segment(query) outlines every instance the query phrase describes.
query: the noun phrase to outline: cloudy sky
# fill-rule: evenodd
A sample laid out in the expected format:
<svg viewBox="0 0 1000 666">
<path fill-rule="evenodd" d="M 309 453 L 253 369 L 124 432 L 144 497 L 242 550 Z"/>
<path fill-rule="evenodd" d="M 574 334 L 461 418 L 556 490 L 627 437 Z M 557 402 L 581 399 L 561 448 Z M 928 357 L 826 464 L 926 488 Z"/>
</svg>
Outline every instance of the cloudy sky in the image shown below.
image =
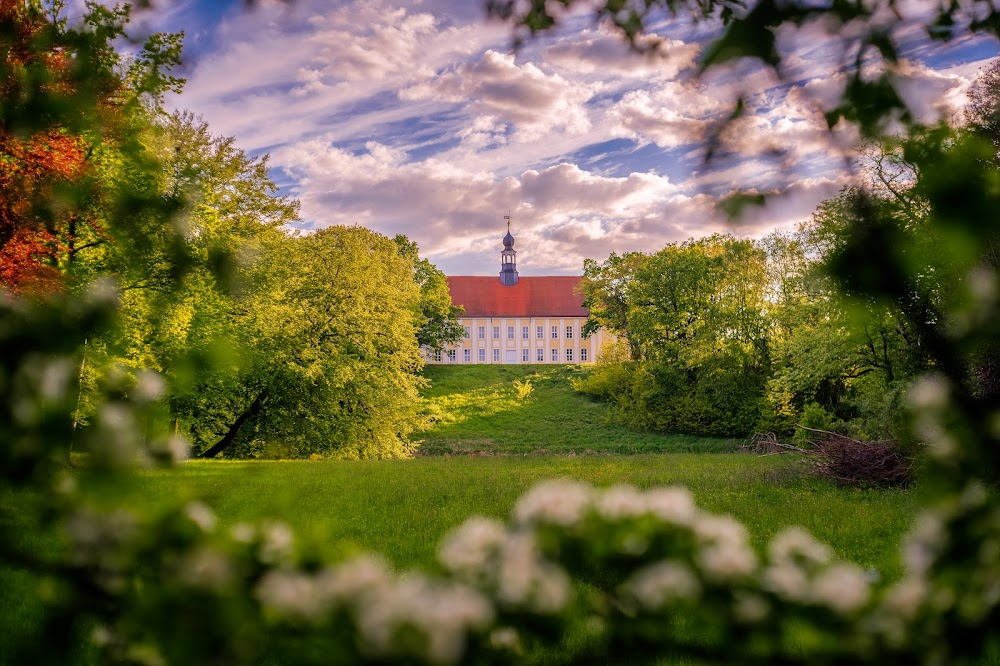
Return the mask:
<svg viewBox="0 0 1000 666">
<path fill-rule="evenodd" d="M 302 229 L 359 223 L 387 234 L 404 233 L 419 243 L 422 253 L 451 275 L 497 273 L 505 215 L 510 211 L 522 275 L 579 274 L 585 256 L 603 260 L 612 251 L 655 250 L 667 243 L 720 231 L 755 236 L 805 220 L 819 201 L 836 193 L 852 177 L 841 155 L 857 138 L 849 126 L 826 132 L 822 114 L 844 84 L 838 66 L 855 58 L 819 26 L 779 33 L 779 43 L 788 57 L 782 79 L 748 63 L 697 77 L 697 62 L 716 27 L 666 19 L 651 27 L 665 41 L 649 57 L 632 53 L 610 31 L 585 15 L 567 17 L 560 29 L 512 53 L 510 27 L 486 21 L 479 0 L 297 0 L 286 4 L 265 0 L 249 13 L 241 0 L 162 0 L 140 19 L 148 28 L 186 31 L 185 92 L 168 103 L 201 114 L 217 134 L 233 136 L 250 154 L 270 153 L 273 179 L 301 202 Z M 925 121 L 958 113 L 969 81 L 998 48 L 987 38 L 964 38 L 946 46 L 928 44 L 915 24 L 902 21 L 894 27 L 903 47 L 900 90 Z M 782 194 L 732 228 L 715 210 L 714 201 L 738 187 Z M 740 95 L 746 95 L 751 112 L 723 132 L 724 160 L 705 166 L 704 140 Z M 920 18 L 921 0 L 913 0 L 909 18 Z"/>
</svg>

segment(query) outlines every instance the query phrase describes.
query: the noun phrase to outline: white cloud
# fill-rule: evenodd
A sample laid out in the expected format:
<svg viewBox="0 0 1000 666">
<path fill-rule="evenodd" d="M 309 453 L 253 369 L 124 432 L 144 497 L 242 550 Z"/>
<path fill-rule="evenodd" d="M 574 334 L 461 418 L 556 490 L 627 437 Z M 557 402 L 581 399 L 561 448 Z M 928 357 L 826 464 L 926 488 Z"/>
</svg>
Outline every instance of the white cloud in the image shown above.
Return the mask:
<svg viewBox="0 0 1000 666">
<path fill-rule="evenodd" d="M 665 243 L 719 231 L 756 235 L 806 219 L 819 201 L 836 193 L 848 177 L 839 153 L 856 142 L 857 134 L 844 125 L 828 133 L 823 113 L 834 105 L 847 80 L 838 70 L 854 56 L 843 47 L 854 26 L 834 34 L 818 23 L 779 32 L 779 42 L 789 55 L 783 72 L 795 79 L 792 85 L 747 60 L 694 77 L 693 68 L 701 47 L 691 38 L 665 40 L 649 57 L 633 54 L 608 27 L 563 30 L 512 56 L 504 51 L 512 38 L 508 26 L 485 22 L 460 0 L 393 1 L 264 0 L 255 12 L 232 12 L 215 28 L 200 26 L 202 55 L 188 70 L 189 85 L 177 103 L 204 115 L 215 132 L 234 136 L 245 150 L 271 149 L 273 166 L 284 171 L 301 201 L 303 218 L 313 226 L 359 222 L 387 234 L 407 233 L 448 272 L 491 273 L 497 262 L 502 214 L 512 210 L 522 272 L 579 272 L 584 256 L 602 259 L 609 251 L 656 250 Z M 959 109 L 978 62 L 945 69 L 926 64 L 930 53 L 910 22 L 896 29 L 909 50 L 898 69 L 900 91 L 922 120 Z M 738 188 L 780 193 L 733 228 L 715 210 L 716 197 Z M 748 111 L 721 134 L 725 160 L 684 172 L 702 143 L 742 96 Z M 188 14 L 192 0 L 176 0 L 162 7 L 164 19 Z M 926 11 L 927 0 L 906 1 L 907 15 Z"/>
<path fill-rule="evenodd" d="M 595 76 L 601 80 L 617 77 L 646 80 L 655 79 L 673 79 L 680 73 L 694 67 L 696 59 L 701 50 L 699 45 L 672 39 L 658 40 L 651 36 L 640 36 L 636 42 L 641 51 L 629 47 L 615 31 L 603 25 L 597 29 L 589 29 L 564 37 L 544 49 L 543 56 L 545 63 L 562 71 Z"/>
<path fill-rule="evenodd" d="M 476 62 L 462 64 L 439 76 L 403 90 L 400 94 L 402 100 L 431 100 L 465 105 L 471 111 L 478 114 L 493 115 L 513 125 L 518 139 L 524 141 L 533 140 L 554 131 L 584 133 L 590 128 L 589 114 L 585 105 L 601 88 L 601 84 L 587 84 L 570 81 L 557 74 L 548 74 L 532 63 L 518 65 L 512 55 L 489 50 Z"/>
</svg>

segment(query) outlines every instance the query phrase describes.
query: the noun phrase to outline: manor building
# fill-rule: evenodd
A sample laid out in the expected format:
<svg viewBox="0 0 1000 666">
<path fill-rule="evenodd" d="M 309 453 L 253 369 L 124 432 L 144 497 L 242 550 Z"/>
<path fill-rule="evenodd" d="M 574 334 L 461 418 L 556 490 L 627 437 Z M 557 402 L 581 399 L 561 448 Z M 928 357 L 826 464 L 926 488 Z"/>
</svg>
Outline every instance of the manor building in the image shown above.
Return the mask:
<svg viewBox="0 0 1000 666">
<path fill-rule="evenodd" d="M 458 343 L 427 356 L 427 363 L 490 364 L 550 364 L 587 363 L 596 361 L 603 344 L 611 339 L 602 329 L 585 338 L 581 333 L 589 313 L 578 290 L 582 277 L 576 276 L 519 277 L 516 267 L 516 253 L 508 219 L 508 230 L 504 237 L 499 278 L 483 276 L 448 276 L 448 282 L 452 302 L 466 310 L 461 322 L 465 335 Z"/>
</svg>

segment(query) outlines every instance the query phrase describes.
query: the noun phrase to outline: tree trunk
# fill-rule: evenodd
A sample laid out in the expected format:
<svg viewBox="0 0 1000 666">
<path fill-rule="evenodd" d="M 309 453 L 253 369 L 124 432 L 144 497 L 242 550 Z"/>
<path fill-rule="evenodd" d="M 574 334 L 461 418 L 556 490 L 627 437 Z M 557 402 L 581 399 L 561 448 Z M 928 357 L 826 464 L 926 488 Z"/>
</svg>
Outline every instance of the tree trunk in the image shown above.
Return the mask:
<svg viewBox="0 0 1000 666">
<path fill-rule="evenodd" d="M 262 390 L 248 408 L 237 418 L 223 438 L 213 446 L 198 457 L 203 458 L 213 458 L 233 444 L 238 434 L 247 421 L 249 420 L 259 412 L 265 398 L 267 391 Z"/>
</svg>

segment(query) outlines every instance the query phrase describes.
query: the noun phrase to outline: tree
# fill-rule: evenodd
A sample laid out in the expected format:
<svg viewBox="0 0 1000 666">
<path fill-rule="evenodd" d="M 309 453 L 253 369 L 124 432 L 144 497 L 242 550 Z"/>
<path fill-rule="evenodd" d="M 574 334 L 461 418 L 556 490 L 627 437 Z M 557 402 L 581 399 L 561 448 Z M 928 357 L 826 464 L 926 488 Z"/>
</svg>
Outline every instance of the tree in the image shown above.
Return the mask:
<svg viewBox="0 0 1000 666">
<path fill-rule="evenodd" d="M 586 262 L 583 291 L 592 309 L 588 326 L 604 325 L 627 341 L 634 364 L 611 360 L 600 365 L 591 379 L 578 383 L 579 389 L 611 400 L 622 419 L 638 427 L 709 434 L 743 434 L 754 426 L 770 361 L 769 322 L 766 318 L 766 265 L 764 252 L 752 242 L 719 235 L 668 246 L 653 254 L 612 255 L 604 264 Z"/>
<path fill-rule="evenodd" d="M 464 308 L 452 304 L 446 275 L 426 259 L 420 258 L 417 245 L 402 234 L 393 237 L 401 253 L 414 264 L 414 280 L 420 288 L 421 295 L 418 307 L 418 320 L 417 341 L 421 347 L 434 351 L 442 351 L 446 345 L 460 342 L 465 332 L 459 321 L 464 314 Z"/>
<path fill-rule="evenodd" d="M 641 356 L 641 351 L 638 341 L 633 340 L 629 324 L 630 307 L 629 292 L 634 282 L 636 269 L 644 263 L 645 257 L 642 253 L 634 252 L 619 255 L 613 252 L 602 265 L 589 258 L 584 260 L 583 277 L 580 287 L 584 300 L 583 306 L 588 308 L 588 318 L 581 333 L 586 336 L 602 328 L 626 341 L 632 360 L 638 360 Z"/>
<path fill-rule="evenodd" d="M 994 59 L 980 71 L 979 75 L 970 87 L 967 93 L 969 100 L 964 110 L 967 127 L 991 143 L 1000 151 L 1000 59 Z"/>
<path fill-rule="evenodd" d="M 128 218 L 103 215 L 100 210 L 129 201 L 131 206 L 141 201 L 163 210 L 165 202 L 142 198 L 142 193 L 134 190 L 109 190 L 99 174 L 98 156 L 116 151 L 122 161 L 139 155 L 126 148 L 136 127 L 147 124 L 165 90 L 176 90 L 183 81 L 170 75 L 168 70 L 179 63 L 180 43 L 179 35 L 151 34 L 136 58 L 127 67 L 110 43 L 124 34 L 130 11 L 127 5 L 110 9 L 96 4 L 89 6 L 78 27 L 70 28 L 62 14 L 62 2 L 0 2 L 0 165 L 0 274 L 8 287 L 50 290 L 61 284 L 61 263 L 72 261 L 80 247 L 131 230 Z M 147 169 L 133 161 L 129 166 L 139 175 Z M 108 218 L 115 221 L 113 228 L 107 225 Z M 87 104 L 76 103 L 86 97 Z"/>
<path fill-rule="evenodd" d="M 220 438 L 204 451 L 206 458 L 234 450 L 242 455 L 300 455 L 315 452 L 350 457 L 399 457 L 408 455 L 413 448 L 407 437 L 418 424 L 417 410 L 420 361 L 416 334 L 421 291 L 413 278 L 413 261 L 399 253 L 396 242 L 359 227 L 332 227 L 308 236 L 280 238 L 266 245 L 260 260 L 248 268 L 247 281 L 255 286 L 233 316 L 236 334 L 247 356 L 244 369 L 215 383 L 199 382 L 195 385 L 196 406 L 190 409 L 190 418 L 206 423 L 225 423 L 222 429 L 207 428 L 196 437 L 204 442 L 212 431 Z"/>
</svg>

